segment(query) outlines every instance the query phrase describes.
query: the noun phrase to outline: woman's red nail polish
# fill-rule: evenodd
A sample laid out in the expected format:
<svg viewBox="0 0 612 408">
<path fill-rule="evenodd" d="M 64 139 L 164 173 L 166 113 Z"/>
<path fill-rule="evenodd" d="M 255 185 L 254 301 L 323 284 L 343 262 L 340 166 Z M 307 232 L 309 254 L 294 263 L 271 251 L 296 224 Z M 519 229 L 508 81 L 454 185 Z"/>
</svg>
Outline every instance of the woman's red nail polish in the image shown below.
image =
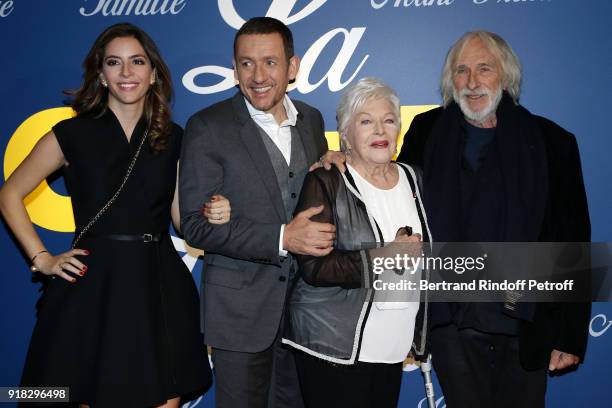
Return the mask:
<svg viewBox="0 0 612 408">
<path fill-rule="evenodd" d="M 89 255 L 91 253 L 87 250 L 85 250 L 85 255 Z"/>
<path fill-rule="evenodd" d="M 82 271 L 80 272 L 79 273 L 80 276 L 84 276 L 85 274 L 86 273 Z"/>
<path fill-rule="evenodd" d="M 76 281 L 76 278 L 72 278 L 71 281 L 73 283 L 77 282 Z"/>
<path fill-rule="evenodd" d="M 82 269 L 84 270 L 82 271 L 87 271 L 88 268 L 85 264 Z"/>
</svg>

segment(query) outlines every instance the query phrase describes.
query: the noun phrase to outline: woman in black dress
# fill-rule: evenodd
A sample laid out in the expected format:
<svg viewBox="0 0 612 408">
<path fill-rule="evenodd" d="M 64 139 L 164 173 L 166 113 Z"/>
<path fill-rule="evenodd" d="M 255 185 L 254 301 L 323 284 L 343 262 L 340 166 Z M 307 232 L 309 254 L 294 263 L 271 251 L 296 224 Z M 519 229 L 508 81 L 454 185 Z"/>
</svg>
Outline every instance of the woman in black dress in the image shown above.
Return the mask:
<svg viewBox="0 0 612 408">
<path fill-rule="evenodd" d="M 131 24 L 117 24 L 106 29 L 97 39 L 84 62 L 84 83 L 74 94 L 72 104 L 77 116 L 61 122 L 40 140 L 30 154 L 5 183 L 0 193 L 0 207 L 7 222 L 31 260 L 31 270 L 49 276 L 39 304 L 37 323 L 31 341 L 21 382 L 22 386 L 70 386 L 70 400 L 86 406 L 101 407 L 178 407 L 181 396 L 204 390 L 210 384 L 211 374 L 206 351 L 199 328 L 198 295 L 192 277 L 174 249 L 168 230 L 171 217 L 176 229 L 179 224 L 176 179 L 182 129 L 170 120 L 169 100 L 172 92 L 169 72 L 156 46 L 146 33 Z M 76 225 L 74 249 L 54 256 L 46 250 L 27 215 L 23 200 L 41 181 L 59 168 L 63 168 L 66 184 L 71 195 Z M 229 221 L 229 203 L 222 196 L 213 196 L 202 214 L 214 224 Z"/>
</svg>

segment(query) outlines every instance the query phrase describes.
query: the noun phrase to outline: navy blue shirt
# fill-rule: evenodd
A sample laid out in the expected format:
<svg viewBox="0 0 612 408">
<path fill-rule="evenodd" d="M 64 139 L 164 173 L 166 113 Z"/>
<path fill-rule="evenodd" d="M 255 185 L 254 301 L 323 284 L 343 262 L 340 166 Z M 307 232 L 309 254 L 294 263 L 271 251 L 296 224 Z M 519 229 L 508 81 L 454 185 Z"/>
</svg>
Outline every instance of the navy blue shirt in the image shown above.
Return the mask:
<svg viewBox="0 0 612 408">
<path fill-rule="evenodd" d="M 486 149 L 482 149 L 491 142 L 495 134 L 495 128 L 481 128 L 473 126 L 466 121 L 465 124 L 465 134 L 466 138 L 465 142 L 464 157 L 472 170 L 476 171 L 478 169 L 481 159 L 486 153 Z"/>
</svg>

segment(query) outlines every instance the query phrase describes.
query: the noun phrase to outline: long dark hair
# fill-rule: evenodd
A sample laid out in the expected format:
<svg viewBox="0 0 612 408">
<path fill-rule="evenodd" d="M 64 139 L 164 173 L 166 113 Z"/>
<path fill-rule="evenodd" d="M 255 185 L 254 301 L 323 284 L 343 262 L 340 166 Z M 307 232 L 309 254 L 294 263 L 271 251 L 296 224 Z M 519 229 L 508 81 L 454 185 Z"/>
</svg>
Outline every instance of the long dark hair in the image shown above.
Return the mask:
<svg viewBox="0 0 612 408">
<path fill-rule="evenodd" d="M 108 90 L 100 84 L 99 73 L 102 67 L 106 45 L 116 38 L 133 37 L 141 44 L 155 71 L 155 81 L 145 97 L 144 110 L 145 117 L 149 131 L 150 146 L 155 151 L 160 151 L 165 149 L 168 143 L 168 138 L 171 133 L 171 116 L 170 101 L 172 97 L 172 86 L 170 72 L 153 40 L 142 30 L 136 26 L 129 23 L 121 23 L 110 26 L 98 36 L 84 60 L 82 65 L 84 70 L 82 85 L 78 90 L 66 92 L 73 97 L 70 104 L 78 115 L 88 115 L 101 116 L 107 108 L 108 98 Z"/>
</svg>

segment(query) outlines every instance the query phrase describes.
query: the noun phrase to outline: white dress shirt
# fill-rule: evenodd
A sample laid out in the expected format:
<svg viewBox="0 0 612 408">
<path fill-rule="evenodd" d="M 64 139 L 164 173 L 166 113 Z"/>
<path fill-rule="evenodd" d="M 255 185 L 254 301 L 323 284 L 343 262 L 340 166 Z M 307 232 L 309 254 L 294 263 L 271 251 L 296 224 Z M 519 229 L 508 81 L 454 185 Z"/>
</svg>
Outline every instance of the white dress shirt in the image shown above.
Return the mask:
<svg viewBox="0 0 612 408">
<path fill-rule="evenodd" d="M 263 129 L 283 155 L 288 165 L 290 164 L 291 150 L 291 130 L 290 126 L 295 126 L 298 112 L 289 97 L 286 94 L 283 100 L 283 106 L 286 112 L 287 119 L 279 124 L 271 113 L 267 113 L 259 110 L 252 106 L 249 101 L 245 99 L 248 111 L 251 117 L 259 127 Z"/>
</svg>

